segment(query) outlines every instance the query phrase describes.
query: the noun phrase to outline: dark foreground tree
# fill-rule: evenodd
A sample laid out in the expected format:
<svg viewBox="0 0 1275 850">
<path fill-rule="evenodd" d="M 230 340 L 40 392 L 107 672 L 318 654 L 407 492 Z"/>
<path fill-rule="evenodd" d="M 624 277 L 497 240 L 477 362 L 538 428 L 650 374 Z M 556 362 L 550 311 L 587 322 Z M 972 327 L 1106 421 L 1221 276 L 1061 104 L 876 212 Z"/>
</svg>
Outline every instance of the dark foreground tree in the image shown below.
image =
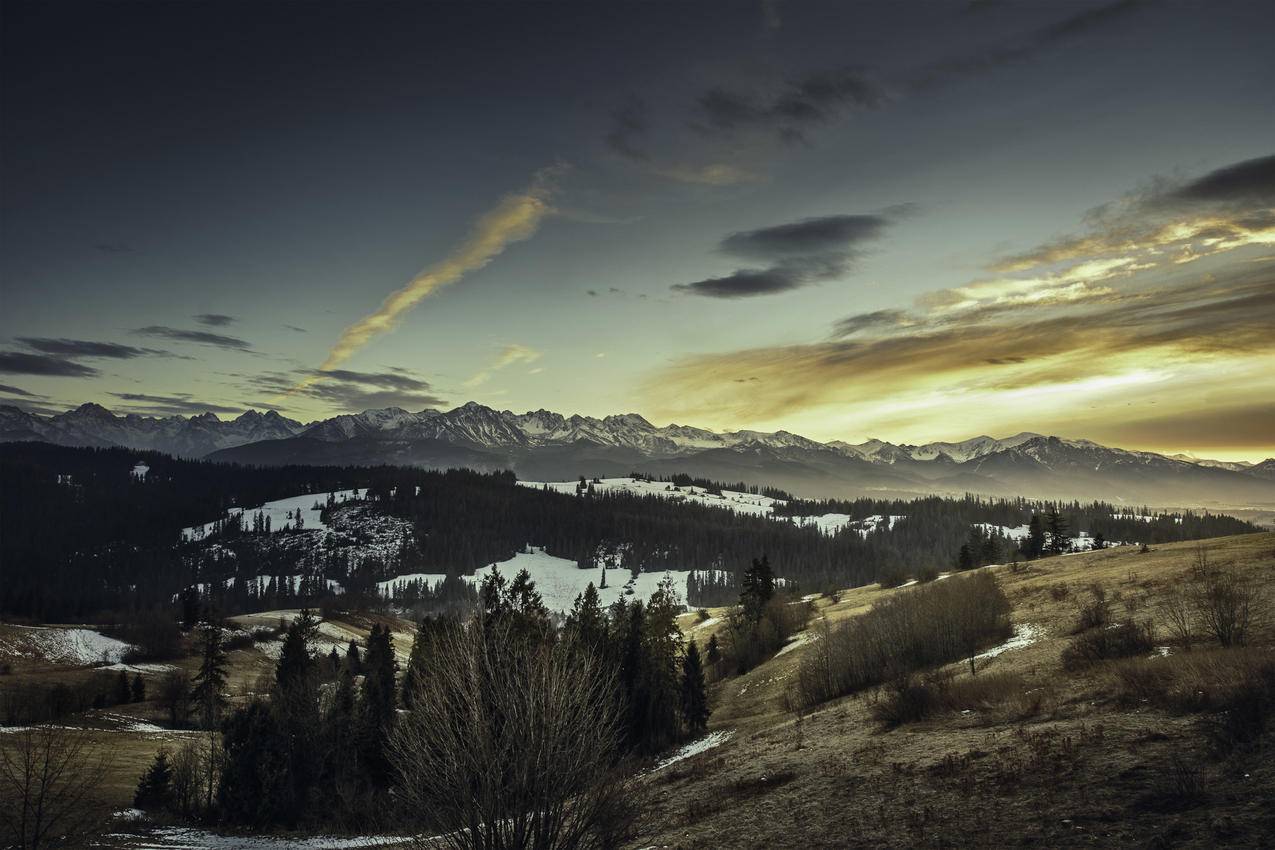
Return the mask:
<svg viewBox="0 0 1275 850">
<path fill-rule="evenodd" d="M 443 836 L 435 841 L 460 850 L 499 848 L 505 850 L 608 847 L 617 845 L 630 822 L 629 791 L 622 790 L 615 768 L 620 746 L 620 717 L 612 677 L 597 665 L 590 653 L 576 650 L 565 641 L 543 642 L 510 638 L 514 623 L 489 627 L 456 624 L 436 637 L 431 675 L 417 681 L 410 712 L 400 717 L 391 740 L 391 757 L 399 775 L 399 794 L 409 810 L 431 814 Z"/>
<path fill-rule="evenodd" d="M 696 644 L 693 639 L 689 644 L 684 655 L 682 667 L 682 681 L 681 704 L 683 722 L 690 733 L 698 733 L 705 729 L 709 715 L 709 711 L 703 670 L 700 655 Z"/>
<path fill-rule="evenodd" d="M 58 726 L 42 726 L 5 734 L 0 741 L 0 846 L 33 850 L 58 847 L 76 848 L 86 846 L 106 815 L 95 802 L 95 794 L 108 768 L 105 752 L 94 745 L 89 732 Z"/>
</svg>

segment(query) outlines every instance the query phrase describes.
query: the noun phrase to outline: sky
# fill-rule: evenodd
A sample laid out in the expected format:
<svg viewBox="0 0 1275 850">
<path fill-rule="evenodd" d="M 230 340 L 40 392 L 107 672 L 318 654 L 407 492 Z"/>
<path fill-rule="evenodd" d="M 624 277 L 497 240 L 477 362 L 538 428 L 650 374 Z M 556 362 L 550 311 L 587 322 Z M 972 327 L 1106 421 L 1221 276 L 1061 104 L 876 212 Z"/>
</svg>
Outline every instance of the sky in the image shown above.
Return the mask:
<svg viewBox="0 0 1275 850">
<path fill-rule="evenodd" d="M 655 423 L 793 431 L 820 440 L 920 442 L 1033 431 L 1139 449 L 1252 461 L 1275 455 L 1275 50 L 1275 6 L 1267 2 L 815 2 L 283 4 L 100 2 L 84 5 L 14 0 L 0 10 L 0 402 L 47 414 L 86 402 L 149 416 L 274 409 L 303 421 L 375 407 L 450 407 L 472 400 L 503 409 L 602 415 L 636 411 Z"/>
</svg>

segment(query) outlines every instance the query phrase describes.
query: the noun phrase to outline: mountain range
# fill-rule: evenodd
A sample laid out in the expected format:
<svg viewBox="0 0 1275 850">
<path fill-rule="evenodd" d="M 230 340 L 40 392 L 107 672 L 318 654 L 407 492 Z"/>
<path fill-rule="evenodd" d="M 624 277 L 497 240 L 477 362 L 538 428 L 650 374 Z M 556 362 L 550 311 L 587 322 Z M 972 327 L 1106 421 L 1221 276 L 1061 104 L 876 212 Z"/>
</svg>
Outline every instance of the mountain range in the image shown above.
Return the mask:
<svg viewBox="0 0 1275 850">
<path fill-rule="evenodd" d="M 511 469 L 523 480 L 566 480 L 581 476 L 620 476 L 634 471 L 667 475 L 680 472 L 710 479 L 780 487 L 805 497 L 906 496 L 971 493 L 1049 498 L 1102 499 L 1160 506 L 1275 505 L 1275 458 L 1250 465 L 1111 448 L 1093 442 L 1025 432 L 1001 439 L 982 436 L 963 441 L 908 445 L 875 440 L 854 444 L 843 441 L 820 442 L 786 431 L 715 431 L 680 425 L 657 427 L 635 413 L 595 418 L 541 410 L 519 414 L 471 402 L 451 410 L 374 409 L 304 424 L 270 412 L 249 411 L 228 421 L 209 413 L 188 417 L 117 416 L 99 405 L 87 404 L 58 415 L 42 416 L 0 405 L 0 441 L 38 440 L 72 446 L 119 446 L 160 451 L 180 456 L 252 464 L 405 464 L 439 468 L 464 466 L 481 470 Z"/>
</svg>

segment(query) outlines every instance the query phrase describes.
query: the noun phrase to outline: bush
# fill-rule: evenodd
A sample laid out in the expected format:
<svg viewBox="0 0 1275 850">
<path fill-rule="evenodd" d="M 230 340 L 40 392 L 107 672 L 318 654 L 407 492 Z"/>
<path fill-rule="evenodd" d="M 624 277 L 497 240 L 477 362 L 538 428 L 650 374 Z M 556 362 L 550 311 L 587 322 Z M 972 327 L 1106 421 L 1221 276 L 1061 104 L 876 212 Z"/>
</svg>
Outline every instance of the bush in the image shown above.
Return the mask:
<svg viewBox="0 0 1275 850">
<path fill-rule="evenodd" d="M 873 717 L 891 727 L 941 714 L 949 714 L 965 711 L 986 711 L 1013 701 L 1020 702 L 1016 713 L 1025 717 L 1039 712 L 1039 701 L 1028 698 L 1024 681 L 1019 675 L 1006 673 L 987 674 L 956 679 L 949 675 L 935 673 L 922 678 L 911 674 L 899 677 L 888 684 L 883 695 L 872 707 Z"/>
<path fill-rule="evenodd" d="M 1095 583 L 1090 586 L 1090 600 L 1080 606 L 1077 622 L 1073 630 L 1073 634 L 1089 630 L 1094 628 L 1106 626 L 1110 620 L 1110 610 L 1105 589 L 1102 585 Z"/>
<path fill-rule="evenodd" d="M 992 573 L 983 572 L 918 587 L 879 601 L 870 611 L 831 628 L 824 622 L 822 638 L 805 652 L 798 674 L 798 701 L 807 706 L 887 682 L 923 668 L 971 657 L 982 648 L 1012 635 L 1009 603 Z"/>
<path fill-rule="evenodd" d="M 1061 658 L 1064 669 L 1074 671 L 1104 660 L 1123 658 L 1148 653 L 1154 649 L 1154 635 L 1150 624 L 1140 624 L 1128 620 L 1120 624 L 1102 629 L 1093 630 L 1079 636 L 1063 651 Z"/>
</svg>

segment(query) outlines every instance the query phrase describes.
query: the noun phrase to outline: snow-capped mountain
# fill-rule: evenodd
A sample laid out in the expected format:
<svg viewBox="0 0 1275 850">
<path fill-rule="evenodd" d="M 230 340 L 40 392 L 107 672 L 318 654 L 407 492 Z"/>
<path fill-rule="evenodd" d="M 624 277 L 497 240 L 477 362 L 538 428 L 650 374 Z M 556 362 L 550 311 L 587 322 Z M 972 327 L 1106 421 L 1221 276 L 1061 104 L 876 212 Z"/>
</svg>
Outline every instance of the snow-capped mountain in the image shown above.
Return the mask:
<svg viewBox="0 0 1275 850">
<path fill-rule="evenodd" d="M 304 426 L 273 411 L 264 413 L 249 411 L 231 420 L 221 420 L 216 414 L 209 412 L 189 417 L 176 416 L 157 418 L 132 414 L 117 416 L 102 406 L 89 403 L 61 414 L 45 417 L 27 413 L 15 407 L 0 405 L 0 441 L 40 440 L 63 445 L 104 447 L 111 446 L 156 450 L 180 456 L 200 457 L 217 450 L 261 441 L 289 438 L 300 432 Z"/>
<path fill-rule="evenodd" d="M 481 469 L 510 469 L 530 480 L 568 480 L 581 475 L 614 476 L 639 471 L 661 474 L 683 472 L 716 480 L 778 486 L 809 497 L 975 493 L 1116 500 L 1168 506 L 1213 504 L 1275 504 L 1275 459 L 1248 466 L 1112 448 L 1087 441 L 1024 432 L 1000 439 L 984 435 L 958 442 L 897 444 L 875 439 L 856 444 L 841 441 L 821 442 L 785 431 L 716 432 L 685 425 L 658 427 L 634 413 L 598 418 L 540 410 L 514 414 L 471 402 L 450 410 L 375 409 L 303 424 L 271 412 L 250 411 L 227 422 L 210 413 L 189 417 L 118 416 L 93 403 L 48 418 L 0 406 L 0 440 L 42 440 L 65 445 L 118 446 L 159 450 L 183 456 L 262 464 L 293 463 L 399 463 L 433 467 L 466 466 Z"/>
</svg>

